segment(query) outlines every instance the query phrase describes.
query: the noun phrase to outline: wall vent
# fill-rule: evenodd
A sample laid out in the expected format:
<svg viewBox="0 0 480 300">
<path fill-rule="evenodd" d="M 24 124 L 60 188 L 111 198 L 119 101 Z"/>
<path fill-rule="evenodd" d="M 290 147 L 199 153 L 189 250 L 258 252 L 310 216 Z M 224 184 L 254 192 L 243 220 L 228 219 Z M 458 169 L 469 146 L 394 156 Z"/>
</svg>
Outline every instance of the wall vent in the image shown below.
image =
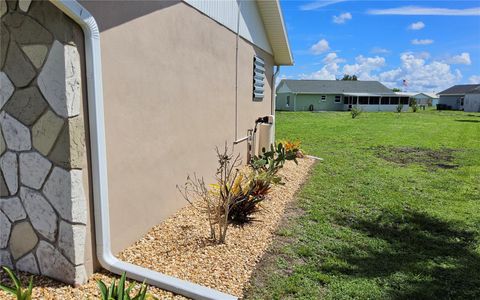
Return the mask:
<svg viewBox="0 0 480 300">
<path fill-rule="evenodd" d="M 253 101 L 263 101 L 264 96 L 264 92 L 265 70 L 265 63 L 263 59 L 258 56 L 254 56 L 253 80 Z"/>
</svg>

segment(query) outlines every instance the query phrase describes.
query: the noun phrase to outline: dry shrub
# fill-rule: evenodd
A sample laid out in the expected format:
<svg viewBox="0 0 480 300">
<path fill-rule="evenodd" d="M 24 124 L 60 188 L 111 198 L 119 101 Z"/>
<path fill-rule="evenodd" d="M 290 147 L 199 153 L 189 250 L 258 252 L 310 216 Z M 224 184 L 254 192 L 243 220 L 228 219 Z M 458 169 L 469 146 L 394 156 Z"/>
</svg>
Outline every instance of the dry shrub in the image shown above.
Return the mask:
<svg viewBox="0 0 480 300">
<path fill-rule="evenodd" d="M 183 188 L 177 187 L 186 201 L 198 208 L 202 212 L 206 214 L 210 228 L 210 237 L 215 241 L 219 243 L 224 243 L 226 238 L 227 231 L 229 224 L 228 215 L 238 196 L 238 190 L 243 177 L 240 173 L 239 168 L 241 165 L 241 160 L 239 155 L 233 157 L 233 152 L 229 152 L 227 144 L 222 152 L 216 147 L 216 151 L 219 165 L 216 172 L 216 184 L 210 185 L 210 189 L 207 188 L 203 178 L 198 177 L 195 173 L 193 177 L 188 176 Z M 202 200 L 199 203 L 194 201 L 198 199 Z"/>
</svg>

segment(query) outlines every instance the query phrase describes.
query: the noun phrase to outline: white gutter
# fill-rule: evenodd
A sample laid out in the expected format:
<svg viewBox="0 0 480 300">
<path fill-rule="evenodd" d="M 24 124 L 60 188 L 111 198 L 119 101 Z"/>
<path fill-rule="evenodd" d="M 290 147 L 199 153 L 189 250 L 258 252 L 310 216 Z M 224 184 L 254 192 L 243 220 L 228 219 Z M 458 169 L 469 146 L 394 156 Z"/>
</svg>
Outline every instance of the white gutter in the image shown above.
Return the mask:
<svg viewBox="0 0 480 300">
<path fill-rule="evenodd" d="M 72 0 L 59 0 L 52 3 L 82 27 L 85 39 L 86 72 L 87 82 L 91 154 L 91 159 L 95 222 L 96 247 L 97 257 L 102 267 L 113 273 L 120 275 L 125 271 L 129 278 L 139 281 L 145 280 L 147 283 L 172 292 L 195 299 L 238 299 L 237 297 L 206 287 L 160 273 L 135 265 L 121 261 L 115 257 L 111 251 L 108 192 L 107 167 L 104 120 L 100 44 L 100 33 L 95 20 L 91 14 L 76 1 Z"/>
</svg>

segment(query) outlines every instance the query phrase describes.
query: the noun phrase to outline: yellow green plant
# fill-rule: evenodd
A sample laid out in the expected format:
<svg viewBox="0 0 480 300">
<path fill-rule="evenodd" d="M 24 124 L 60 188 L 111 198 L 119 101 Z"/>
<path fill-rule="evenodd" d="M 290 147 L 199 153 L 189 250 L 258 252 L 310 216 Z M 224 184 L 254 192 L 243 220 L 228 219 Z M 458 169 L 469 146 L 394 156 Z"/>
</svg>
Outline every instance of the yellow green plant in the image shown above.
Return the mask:
<svg viewBox="0 0 480 300">
<path fill-rule="evenodd" d="M 1 289 L 15 297 L 16 297 L 17 300 L 31 300 L 32 298 L 33 283 L 33 279 L 31 276 L 28 287 L 24 290 L 20 281 L 13 271 L 9 268 L 5 266 L 4 265 L 3 270 L 9 275 L 10 279 L 14 285 L 13 287 L 8 287 L 0 284 L 0 289 Z"/>
</svg>

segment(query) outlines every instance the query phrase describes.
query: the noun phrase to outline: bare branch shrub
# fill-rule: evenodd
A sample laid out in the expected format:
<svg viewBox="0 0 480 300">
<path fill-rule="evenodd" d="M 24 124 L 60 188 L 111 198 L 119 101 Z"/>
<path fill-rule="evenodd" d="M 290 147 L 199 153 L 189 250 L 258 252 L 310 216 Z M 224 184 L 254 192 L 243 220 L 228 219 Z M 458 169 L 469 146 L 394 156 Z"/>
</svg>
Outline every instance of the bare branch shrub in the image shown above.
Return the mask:
<svg viewBox="0 0 480 300">
<path fill-rule="evenodd" d="M 238 187 L 241 183 L 241 178 L 239 168 L 241 165 L 241 160 L 239 154 L 234 157 L 233 152 L 230 152 L 226 142 L 223 151 L 216 148 L 218 163 L 218 167 L 216 171 L 216 184 L 211 185 L 210 189 L 207 188 L 203 178 L 199 178 L 195 173 L 193 177 L 188 176 L 183 188 L 177 187 L 185 200 L 207 215 L 210 231 L 210 237 L 219 243 L 225 243 L 225 240 L 229 223 L 228 217 L 231 209 L 235 203 Z"/>
</svg>

